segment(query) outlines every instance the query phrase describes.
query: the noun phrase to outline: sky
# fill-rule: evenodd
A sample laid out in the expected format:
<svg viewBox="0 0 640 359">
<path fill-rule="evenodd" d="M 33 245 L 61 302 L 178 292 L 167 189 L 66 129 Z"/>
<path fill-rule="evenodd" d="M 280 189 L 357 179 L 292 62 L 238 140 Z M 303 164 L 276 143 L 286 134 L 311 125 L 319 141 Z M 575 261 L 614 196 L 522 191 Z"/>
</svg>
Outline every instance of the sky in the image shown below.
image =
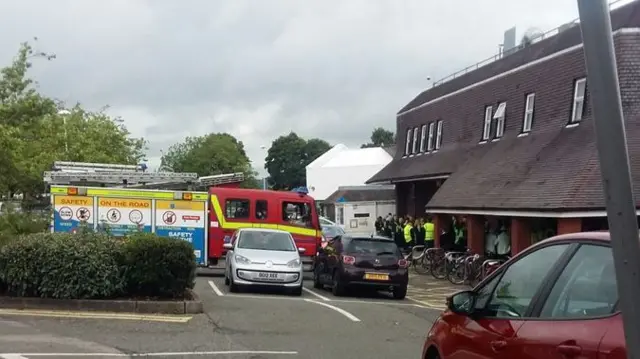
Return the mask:
<svg viewBox="0 0 640 359">
<path fill-rule="evenodd" d="M 151 167 L 157 166 L 163 150 L 189 136 L 198 136 L 213 132 L 229 132 L 243 142 L 256 170 L 263 174 L 265 151 L 276 137 L 293 131 L 305 138 L 322 138 L 330 143 L 358 147 L 367 141 L 373 128 L 379 126 L 395 131 L 395 115 L 399 109 L 436 80 L 496 54 L 506 29 L 516 25 L 518 39 L 529 29 L 549 30 L 578 17 L 576 0 L 195 0 L 2 0 L 0 4 L 0 65 L 8 64 L 17 52 L 20 43 L 37 37 L 36 49 L 58 55 L 54 62 L 36 61 L 31 74 L 39 84 L 40 92 L 72 105 L 77 102 L 95 111 L 108 104 L 110 114 L 122 117 L 132 134 L 149 140 L 148 159 Z"/>
</svg>

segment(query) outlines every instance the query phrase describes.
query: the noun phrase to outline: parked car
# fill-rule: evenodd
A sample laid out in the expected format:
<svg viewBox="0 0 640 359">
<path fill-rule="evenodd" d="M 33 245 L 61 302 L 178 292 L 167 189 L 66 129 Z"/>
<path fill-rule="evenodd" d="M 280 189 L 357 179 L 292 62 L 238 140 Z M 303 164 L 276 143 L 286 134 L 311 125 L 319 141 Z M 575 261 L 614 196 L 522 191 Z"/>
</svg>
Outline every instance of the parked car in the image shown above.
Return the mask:
<svg viewBox="0 0 640 359">
<path fill-rule="evenodd" d="M 429 359 L 486 358 L 512 358 L 525 359 L 554 358 L 622 359 L 627 358 L 621 314 L 618 308 L 618 292 L 609 235 L 605 232 L 591 232 L 556 236 L 538 243 L 508 261 L 473 289 L 456 293 L 447 299 L 447 309 L 433 325 L 428 334 L 423 349 L 422 358 Z"/>
<path fill-rule="evenodd" d="M 391 291 L 395 299 L 402 299 L 406 297 L 408 282 L 408 263 L 403 257 L 394 241 L 387 238 L 373 235 L 355 236 L 345 234 L 336 237 L 329 241 L 326 247 L 320 250 L 314 272 L 314 288 L 322 288 L 326 285 L 332 286 L 333 295 L 342 296 L 350 286 L 364 286 L 380 290 L 386 290 Z"/>
<path fill-rule="evenodd" d="M 325 217 L 319 216 L 319 221 L 321 226 L 336 226 L 338 225 L 334 222 Z"/>
<path fill-rule="evenodd" d="M 232 236 L 230 243 L 224 243 L 226 251 L 225 285 L 229 285 L 231 292 L 237 292 L 241 287 L 250 286 L 273 286 L 284 287 L 296 295 L 302 295 L 303 277 L 303 271 L 300 254 L 304 252 L 304 248 L 296 248 L 295 242 L 290 233 L 285 231 L 257 228 L 246 228 L 237 230 Z"/>
</svg>

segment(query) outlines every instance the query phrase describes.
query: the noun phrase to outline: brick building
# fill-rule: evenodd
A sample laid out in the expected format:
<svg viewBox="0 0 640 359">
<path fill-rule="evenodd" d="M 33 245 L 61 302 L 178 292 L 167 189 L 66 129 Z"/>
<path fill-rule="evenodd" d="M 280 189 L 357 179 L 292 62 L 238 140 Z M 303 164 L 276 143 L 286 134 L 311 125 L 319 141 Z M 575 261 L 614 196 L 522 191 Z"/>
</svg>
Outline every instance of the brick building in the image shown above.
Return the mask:
<svg viewBox="0 0 640 359">
<path fill-rule="evenodd" d="M 606 228 L 605 208 L 589 100 L 589 91 L 579 24 L 574 23 L 552 36 L 547 36 L 476 69 L 455 76 L 421 93 L 398 112 L 396 119 L 399 144 L 393 161 L 367 182 L 396 184 L 397 213 L 421 216 L 425 211 L 434 214 L 437 231 L 448 223 L 453 215 L 464 215 L 467 220 L 468 247 L 477 252 L 483 252 L 485 220 L 489 217 L 500 217 L 509 228 L 513 253 L 517 253 L 539 239 L 554 234 Z M 625 119 L 637 199 L 640 194 L 640 3 L 635 1 L 611 12 L 612 23 Z"/>
</svg>

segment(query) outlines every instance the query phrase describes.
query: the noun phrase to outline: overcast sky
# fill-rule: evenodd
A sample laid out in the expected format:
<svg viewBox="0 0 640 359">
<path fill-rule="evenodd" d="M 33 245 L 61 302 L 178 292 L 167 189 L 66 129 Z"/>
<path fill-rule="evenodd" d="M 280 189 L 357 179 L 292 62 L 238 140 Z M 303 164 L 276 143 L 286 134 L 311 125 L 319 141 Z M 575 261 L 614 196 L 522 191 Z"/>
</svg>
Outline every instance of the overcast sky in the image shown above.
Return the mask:
<svg viewBox="0 0 640 359">
<path fill-rule="evenodd" d="M 263 172 L 264 145 L 268 147 L 273 139 L 292 130 L 306 138 L 315 137 L 356 147 L 367 140 L 373 127 L 381 126 L 395 131 L 395 113 L 430 83 L 427 78 L 439 78 L 496 53 L 505 30 L 516 25 L 519 37 L 530 27 L 548 30 L 577 17 L 577 0 L 197 0 L 0 0 L 0 60 L 6 65 L 15 54 L 21 42 L 38 36 L 38 49 L 57 54 L 57 61 L 36 63 L 33 73 L 44 93 L 72 104 L 77 101 L 94 110 L 110 104 L 112 113 L 123 117 L 128 128 L 137 136 L 143 136 L 150 142 L 149 159 L 156 166 L 162 150 L 189 135 L 194 136 L 214 132 L 229 132 L 244 142 L 255 168 Z"/>
</svg>

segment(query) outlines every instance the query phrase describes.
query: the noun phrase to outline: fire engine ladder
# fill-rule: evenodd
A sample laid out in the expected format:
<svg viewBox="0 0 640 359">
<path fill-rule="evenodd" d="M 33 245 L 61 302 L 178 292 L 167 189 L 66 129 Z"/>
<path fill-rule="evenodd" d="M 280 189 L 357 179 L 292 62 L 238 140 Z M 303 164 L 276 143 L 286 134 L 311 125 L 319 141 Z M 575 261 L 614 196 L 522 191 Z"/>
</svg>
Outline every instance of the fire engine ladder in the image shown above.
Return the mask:
<svg viewBox="0 0 640 359">
<path fill-rule="evenodd" d="M 196 173 L 151 172 L 146 172 L 147 167 L 146 164 L 134 165 L 128 165 L 56 161 L 51 171 L 44 172 L 44 182 L 50 185 L 93 185 L 115 187 L 130 187 L 134 185 L 163 182 L 180 183 L 183 187 L 191 183 L 197 183 L 198 178 Z"/>
<path fill-rule="evenodd" d="M 244 181 L 244 175 L 241 171 L 237 173 L 234 173 L 215 175 L 199 177 L 197 180 L 190 184 L 189 188 L 185 188 L 185 184 L 182 182 L 170 181 L 150 183 L 138 184 L 128 187 L 131 188 L 160 189 L 187 190 L 185 189 L 207 189 L 210 187 L 230 183 L 235 183 Z"/>
</svg>

